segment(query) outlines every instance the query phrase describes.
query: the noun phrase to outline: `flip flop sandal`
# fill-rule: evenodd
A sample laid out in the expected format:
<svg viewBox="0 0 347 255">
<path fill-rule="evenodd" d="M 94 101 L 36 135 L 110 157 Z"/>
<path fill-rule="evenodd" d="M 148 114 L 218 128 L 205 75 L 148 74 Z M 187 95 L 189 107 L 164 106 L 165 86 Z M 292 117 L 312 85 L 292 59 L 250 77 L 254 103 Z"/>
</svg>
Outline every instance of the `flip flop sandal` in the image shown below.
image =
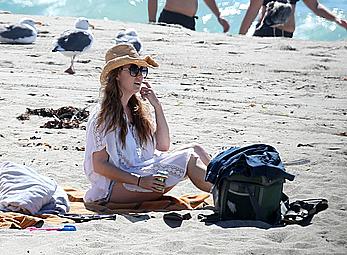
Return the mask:
<svg viewBox="0 0 347 255">
<path fill-rule="evenodd" d="M 328 201 L 325 199 L 307 199 L 305 200 L 299 200 L 294 202 L 289 205 L 289 210 L 285 213 L 283 217 L 283 221 L 288 224 L 299 224 L 304 223 L 302 224 L 309 222 L 315 214 L 328 208 Z"/>
<path fill-rule="evenodd" d="M 171 213 L 164 214 L 163 218 L 164 220 L 179 221 L 188 220 L 192 218 L 191 214 L 190 213 L 182 214 L 184 215 L 175 212 L 171 212 Z"/>
</svg>

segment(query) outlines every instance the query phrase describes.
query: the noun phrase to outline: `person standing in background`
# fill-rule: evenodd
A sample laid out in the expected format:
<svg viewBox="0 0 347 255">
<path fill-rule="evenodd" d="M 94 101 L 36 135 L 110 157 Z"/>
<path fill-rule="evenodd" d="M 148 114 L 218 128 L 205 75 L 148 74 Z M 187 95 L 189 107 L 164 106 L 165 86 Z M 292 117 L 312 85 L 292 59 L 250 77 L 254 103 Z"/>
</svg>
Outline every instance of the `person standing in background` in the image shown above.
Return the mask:
<svg viewBox="0 0 347 255">
<path fill-rule="evenodd" d="M 257 16 L 260 9 L 261 9 L 260 15 L 259 22 L 253 35 L 263 37 L 271 37 L 282 36 L 292 38 L 295 30 L 295 11 L 296 3 L 300 0 L 287 0 L 291 4 L 292 10 L 291 15 L 286 23 L 282 25 L 275 28 L 268 26 L 259 26 L 262 22 L 266 15 L 267 4 L 274 0 L 250 0 L 249 6 L 240 27 L 239 34 L 245 35 L 248 31 L 251 25 Z M 334 22 L 346 29 L 347 29 L 347 21 L 339 18 L 331 12 L 317 0 L 303 0 L 303 3 L 315 14 L 330 21 Z M 284 2 L 283 1 L 273 1 L 276 2 Z"/>
<path fill-rule="evenodd" d="M 170 24 L 176 24 L 181 25 L 184 27 L 195 31 L 195 21 L 198 17 L 196 15 L 198 7 L 198 0 L 166 0 L 165 6 L 160 15 L 158 21 L 159 22 Z M 219 23 L 223 28 L 223 32 L 225 33 L 229 31 L 230 26 L 227 20 L 222 17 L 218 7 L 215 0 L 203 0 L 209 8 L 216 17 Z M 149 22 L 156 22 L 158 4 L 158 0 L 148 0 L 148 10 Z"/>
</svg>

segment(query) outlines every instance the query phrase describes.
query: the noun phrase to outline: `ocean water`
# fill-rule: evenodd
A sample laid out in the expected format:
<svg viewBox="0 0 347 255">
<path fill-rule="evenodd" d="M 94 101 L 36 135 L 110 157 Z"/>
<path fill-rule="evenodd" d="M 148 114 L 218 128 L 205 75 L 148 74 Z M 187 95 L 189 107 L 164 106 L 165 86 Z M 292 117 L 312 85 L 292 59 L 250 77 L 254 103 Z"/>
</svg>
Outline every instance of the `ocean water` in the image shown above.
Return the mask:
<svg viewBox="0 0 347 255">
<path fill-rule="evenodd" d="M 147 23 L 148 19 L 147 10 L 147 0 L 31 0 L 0 0 L 0 10 L 4 10 L 19 14 L 73 16 L 77 17 L 82 16 L 95 19 L 104 19 L 125 21 L 132 22 Z M 347 39 L 347 31 L 334 23 L 316 16 L 312 12 L 302 1 L 298 1 L 296 11 L 296 21 L 297 27 L 293 38 L 312 40 L 334 41 Z M 230 35 L 237 34 L 243 17 L 248 7 L 249 0 L 216 0 L 222 14 L 231 24 Z M 199 18 L 197 21 L 197 31 L 204 31 L 214 33 L 221 33 L 221 27 L 214 16 L 203 1 L 199 0 L 199 7 L 197 15 Z M 346 19 L 347 5 L 347 0 L 320 0 L 320 2 L 339 17 Z M 160 10 L 164 7 L 165 0 L 158 0 L 158 17 Z M 252 34 L 255 25 L 255 21 L 248 33 Z"/>
</svg>

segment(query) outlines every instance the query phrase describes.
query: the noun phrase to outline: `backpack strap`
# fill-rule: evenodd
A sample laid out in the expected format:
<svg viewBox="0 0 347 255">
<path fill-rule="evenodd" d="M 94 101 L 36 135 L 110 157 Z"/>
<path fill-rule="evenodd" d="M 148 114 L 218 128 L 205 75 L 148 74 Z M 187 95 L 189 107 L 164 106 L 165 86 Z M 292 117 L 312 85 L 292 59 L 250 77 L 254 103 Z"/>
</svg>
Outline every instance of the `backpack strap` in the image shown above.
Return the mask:
<svg viewBox="0 0 347 255">
<path fill-rule="evenodd" d="M 249 187 L 249 185 L 245 185 L 246 187 L 246 189 L 249 195 L 251 204 L 256 215 L 256 220 L 260 220 L 263 219 L 263 214 L 259 205 L 254 195 L 251 191 Z"/>
</svg>

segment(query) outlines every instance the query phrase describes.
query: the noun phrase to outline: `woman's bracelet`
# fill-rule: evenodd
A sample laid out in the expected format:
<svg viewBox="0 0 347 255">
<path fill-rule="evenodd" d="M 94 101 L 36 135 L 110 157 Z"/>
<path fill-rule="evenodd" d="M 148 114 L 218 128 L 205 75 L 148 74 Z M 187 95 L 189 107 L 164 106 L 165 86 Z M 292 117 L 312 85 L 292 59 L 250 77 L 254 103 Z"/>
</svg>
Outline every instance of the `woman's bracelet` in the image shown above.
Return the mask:
<svg viewBox="0 0 347 255">
<path fill-rule="evenodd" d="M 138 176 L 137 185 L 137 186 L 141 186 L 140 185 L 141 176 Z"/>
</svg>

